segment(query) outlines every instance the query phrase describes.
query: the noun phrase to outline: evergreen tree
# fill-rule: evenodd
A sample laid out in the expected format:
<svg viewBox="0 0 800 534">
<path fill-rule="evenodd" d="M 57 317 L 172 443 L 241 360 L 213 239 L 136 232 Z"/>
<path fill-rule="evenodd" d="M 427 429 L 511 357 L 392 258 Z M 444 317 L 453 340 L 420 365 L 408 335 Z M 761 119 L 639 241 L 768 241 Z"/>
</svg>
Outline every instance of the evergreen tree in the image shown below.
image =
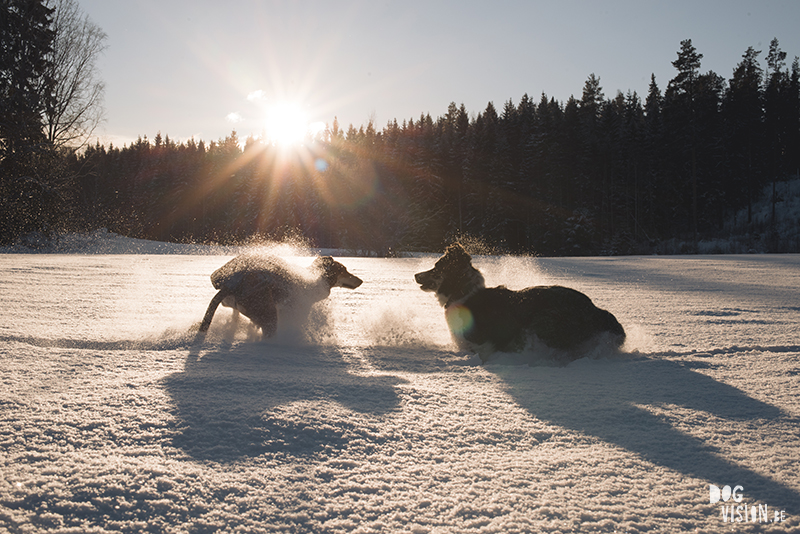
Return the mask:
<svg viewBox="0 0 800 534">
<path fill-rule="evenodd" d="M 53 80 L 47 76 L 49 69 L 49 54 L 52 49 L 53 33 L 50 27 L 52 12 L 44 0 L 1 0 L 0 5 L 0 243 L 12 242 L 18 235 L 42 226 L 51 215 L 56 195 L 41 175 L 50 152 L 43 130 L 43 113 L 52 95 Z"/>
<path fill-rule="evenodd" d="M 622 207 L 618 211 L 620 219 L 619 223 L 621 230 L 630 236 L 633 241 L 639 240 L 642 234 L 641 229 L 641 192 L 642 174 L 644 166 L 644 112 L 641 100 L 636 92 L 629 92 L 625 96 L 621 128 L 619 133 L 621 148 L 621 171 L 623 179 L 620 201 Z"/>
<path fill-rule="evenodd" d="M 697 130 L 696 147 L 696 180 L 697 196 L 692 199 L 696 202 L 697 210 L 692 221 L 697 224 L 697 231 L 722 227 L 726 201 L 723 194 L 723 183 L 722 174 L 719 170 L 726 161 L 723 143 L 723 123 L 720 111 L 726 90 L 726 80 L 711 70 L 698 78 L 698 92 L 696 96 Z"/>
<path fill-rule="evenodd" d="M 566 188 L 582 192 L 581 196 L 593 197 L 594 211 L 603 225 L 600 231 L 605 231 L 604 237 L 609 237 L 610 226 L 611 169 L 608 148 L 608 139 L 602 129 L 602 122 L 605 105 L 605 97 L 600 83 L 600 79 L 592 72 L 585 82 L 579 104 L 578 116 L 580 120 L 580 151 L 572 156 L 579 158 L 581 183 Z"/>
<path fill-rule="evenodd" d="M 667 197 L 664 193 L 666 161 L 663 116 L 663 98 L 653 73 L 649 86 L 644 108 L 643 158 L 645 166 L 642 193 L 643 230 L 648 241 L 652 240 L 665 233 L 664 224 L 665 217 L 664 213 L 667 202 Z"/>
<path fill-rule="evenodd" d="M 669 82 L 665 95 L 665 110 L 668 121 L 667 125 L 673 142 L 674 161 L 685 162 L 682 168 L 675 169 L 678 175 L 688 174 L 690 179 L 687 185 L 692 201 L 690 211 L 691 229 L 695 242 L 698 238 L 698 223 L 697 124 L 696 102 L 700 75 L 700 61 L 704 55 L 698 53 L 690 38 L 681 42 L 681 49 L 678 53 L 678 58 L 671 64 L 678 70 L 678 74 Z M 677 214 L 679 220 L 682 215 Z"/>
<path fill-rule="evenodd" d="M 789 83 L 789 91 L 786 99 L 787 103 L 785 111 L 787 130 L 786 147 L 787 145 L 786 164 L 788 172 L 800 178 L 800 58 L 795 56 L 792 65 Z"/>
<path fill-rule="evenodd" d="M 792 115 L 792 101 L 796 99 L 796 95 L 792 95 L 790 74 L 785 67 L 786 53 L 780 49 L 778 39 L 774 38 L 771 42 L 769 51 L 766 59 L 768 67 L 766 74 L 764 93 L 764 117 L 766 137 L 766 151 L 769 177 L 772 183 L 772 209 L 771 224 L 773 233 L 776 219 L 777 189 L 777 182 L 783 180 L 788 171 L 786 154 L 791 150 L 787 143 L 794 125 L 794 119 Z"/>
<path fill-rule="evenodd" d="M 730 178 L 724 190 L 726 199 L 725 204 L 736 210 L 746 204 L 748 208 L 748 223 L 752 218 L 752 202 L 756 197 L 761 183 L 759 172 L 762 167 L 761 160 L 764 132 L 763 128 L 762 87 L 763 72 L 757 59 L 760 52 L 749 46 L 741 61 L 734 70 L 723 104 L 722 112 L 724 121 L 726 150 L 726 165 L 730 170 Z"/>
<path fill-rule="evenodd" d="M 764 93 L 764 116 L 770 177 L 774 180 L 780 177 L 784 171 L 782 155 L 787 151 L 784 142 L 789 127 L 784 112 L 787 110 L 790 90 L 790 76 L 785 67 L 786 52 L 781 50 L 777 39 L 772 39 L 766 60 L 768 68 L 765 74 Z"/>
</svg>

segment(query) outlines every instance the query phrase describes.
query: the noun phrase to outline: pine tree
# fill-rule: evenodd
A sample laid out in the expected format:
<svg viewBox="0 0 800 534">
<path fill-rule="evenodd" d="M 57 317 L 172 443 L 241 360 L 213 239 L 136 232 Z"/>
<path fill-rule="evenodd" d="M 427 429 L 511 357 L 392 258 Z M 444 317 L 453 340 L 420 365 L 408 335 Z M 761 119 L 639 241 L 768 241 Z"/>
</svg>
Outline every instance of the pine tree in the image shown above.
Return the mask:
<svg viewBox="0 0 800 534">
<path fill-rule="evenodd" d="M 697 164 L 697 125 L 696 100 L 698 88 L 700 61 L 704 55 L 698 53 L 692 43 L 691 39 L 681 41 L 681 49 L 676 60 L 671 63 L 679 72 L 669 83 L 665 95 L 665 111 L 670 120 L 667 124 L 669 134 L 676 142 L 675 150 L 678 161 L 687 162 L 689 168 L 690 182 L 689 186 L 692 202 L 690 211 L 691 217 L 691 228 L 694 239 L 698 240 L 698 187 Z M 683 174 L 684 169 L 678 169 L 678 175 Z"/>
<path fill-rule="evenodd" d="M 598 77 L 592 72 L 585 82 L 579 106 L 578 115 L 580 122 L 580 145 L 581 151 L 576 155 L 580 161 L 580 175 L 586 181 L 579 186 L 586 194 L 594 199 L 595 211 L 600 221 L 605 223 L 604 228 L 606 238 L 610 229 L 610 210 L 611 182 L 610 155 L 606 148 L 608 141 L 601 129 L 601 121 L 604 115 L 605 97 Z"/>
<path fill-rule="evenodd" d="M 800 178 L 800 59 L 796 55 L 792 63 L 789 85 L 789 91 L 787 97 L 787 106 L 785 112 L 788 132 L 786 142 L 788 149 L 786 166 L 788 171 Z"/>
<path fill-rule="evenodd" d="M 50 154 L 43 127 L 43 112 L 52 94 L 53 80 L 46 75 L 49 68 L 48 58 L 52 48 L 53 34 L 50 28 L 52 12 L 44 0 L 3 0 L 0 9 L 0 243 L 9 243 L 19 235 L 41 226 L 52 214 L 56 195 L 42 178 L 43 162 Z"/>
<path fill-rule="evenodd" d="M 783 179 L 788 170 L 786 165 L 787 161 L 786 154 L 790 150 L 786 143 L 792 129 L 791 104 L 791 80 L 789 72 L 785 68 L 786 53 L 780 49 L 778 39 L 774 38 L 771 42 L 769 51 L 766 59 L 768 67 L 766 74 L 764 93 L 764 117 L 767 147 L 768 173 L 772 183 L 772 205 L 771 224 L 774 232 L 776 217 L 777 191 L 777 182 Z"/>
<path fill-rule="evenodd" d="M 723 125 L 720 111 L 726 89 L 726 80 L 712 71 L 699 75 L 696 99 L 697 129 L 696 174 L 697 196 L 692 199 L 697 205 L 696 222 L 698 230 L 722 227 L 726 203 L 724 199 L 722 173 L 718 170 L 725 160 L 723 141 Z"/>
<path fill-rule="evenodd" d="M 651 73 L 651 78 L 645 103 L 644 110 L 643 158 L 645 163 L 642 188 L 642 213 L 644 224 L 644 233 L 650 241 L 663 233 L 664 209 L 667 202 L 667 197 L 663 191 L 666 162 L 663 116 L 663 97 L 656 81 L 655 75 Z"/>
<path fill-rule="evenodd" d="M 748 223 L 752 218 L 752 203 L 760 186 L 761 155 L 763 151 L 763 131 L 762 85 L 763 72 L 756 57 L 761 53 L 752 47 L 748 47 L 729 82 L 729 87 L 724 99 L 722 111 L 725 129 L 726 163 L 730 170 L 731 176 L 725 189 L 725 204 L 730 206 L 735 210 L 746 204 L 748 208 Z"/>
</svg>

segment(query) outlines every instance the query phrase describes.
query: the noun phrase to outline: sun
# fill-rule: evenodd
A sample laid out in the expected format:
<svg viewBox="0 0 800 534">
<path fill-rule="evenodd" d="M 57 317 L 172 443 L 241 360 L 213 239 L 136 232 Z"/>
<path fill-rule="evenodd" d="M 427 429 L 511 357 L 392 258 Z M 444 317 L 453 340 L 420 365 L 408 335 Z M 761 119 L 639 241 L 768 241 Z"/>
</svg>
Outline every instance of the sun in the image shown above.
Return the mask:
<svg viewBox="0 0 800 534">
<path fill-rule="evenodd" d="M 316 135 L 319 131 L 319 124 L 310 122 L 309 114 L 297 103 L 287 101 L 278 103 L 268 108 L 265 123 L 265 134 L 267 141 L 273 144 L 285 147 L 302 144 L 310 136 Z"/>
</svg>

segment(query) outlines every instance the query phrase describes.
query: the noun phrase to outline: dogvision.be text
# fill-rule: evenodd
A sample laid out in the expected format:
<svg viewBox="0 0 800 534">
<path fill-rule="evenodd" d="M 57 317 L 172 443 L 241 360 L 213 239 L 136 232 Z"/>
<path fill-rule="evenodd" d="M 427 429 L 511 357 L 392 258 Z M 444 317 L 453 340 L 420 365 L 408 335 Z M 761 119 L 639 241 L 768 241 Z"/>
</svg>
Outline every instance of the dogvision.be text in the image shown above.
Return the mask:
<svg viewBox="0 0 800 534">
<path fill-rule="evenodd" d="M 730 500 L 739 504 L 721 505 L 721 514 L 723 522 L 752 522 L 765 523 L 770 521 L 775 523 L 786 521 L 786 514 L 785 510 L 775 510 L 772 518 L 770 518 L 769 509 L 767 504 L 755 504 L 741 503 L 744 499 L 744 489 L 741 485 L 737 485 L 732 489 L 727 485 L 720 489 L 717 485 L 709 485 L 710 493 L 710 503 L 715 504 L 721 500 L 724 504 Z"/>
</svg>

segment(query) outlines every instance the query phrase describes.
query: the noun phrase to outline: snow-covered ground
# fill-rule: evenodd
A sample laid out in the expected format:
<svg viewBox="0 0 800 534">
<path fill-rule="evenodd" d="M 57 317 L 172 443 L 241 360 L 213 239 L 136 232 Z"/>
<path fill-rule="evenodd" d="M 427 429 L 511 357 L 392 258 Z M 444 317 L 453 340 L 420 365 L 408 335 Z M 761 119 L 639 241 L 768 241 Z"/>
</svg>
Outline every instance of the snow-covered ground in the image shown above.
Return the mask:
<svg viewBox="0 0 800 534">
<path fill-rule="evenodd" d="M 432 265 L 434 257 L 392 259 L 338 258 L 365 283 L 357 290 L 335 289 L 326 303 L 314 310 L 307 329 L 285 328 L 275 340 L 257 341 L 221 307 L 205 340 L 195 342 L 193 332 L 214 292 L 208 275 L 230 257 L 203 250 L 172 249 L 183 254 L 155 254 L 141 242 L 127 242 L 138 254 L 0 254 L 0 470 L 0 532 L 499 532 L 800 532 L 800 255 L 583 258 L 475 258 L 491 285 L 565 284 L 583 291 L 618 317 L 630 334 L 624 355 L 594 353 L 565 367 L 517 365 L 513 359 L 487 366 L 452 347 L 441 310 L 432 295 L 419 291 L 411 275 Z M 738 488 L 729 500 L 710 503 L 710 486 Z M 749 522 L 724 522 L 733 504 L 733 518 Z M 104 252 L 124 250 L 124 239 Z"/>
</svg>

